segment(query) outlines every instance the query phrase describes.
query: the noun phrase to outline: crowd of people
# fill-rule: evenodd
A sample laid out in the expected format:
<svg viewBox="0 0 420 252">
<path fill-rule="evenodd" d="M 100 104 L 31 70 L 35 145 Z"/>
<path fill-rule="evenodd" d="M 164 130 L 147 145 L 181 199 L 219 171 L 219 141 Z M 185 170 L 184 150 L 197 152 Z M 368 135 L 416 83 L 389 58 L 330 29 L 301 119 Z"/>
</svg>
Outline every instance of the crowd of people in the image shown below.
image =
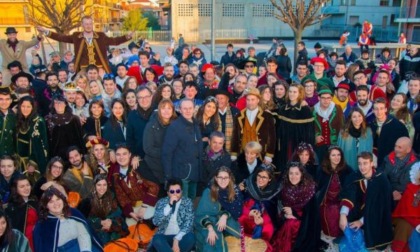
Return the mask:
<svg viewBox="0 0 420 252">
<path fill-rule="evenodd" d="M 363 50 L 359 58 L 348 46 L 342 55 L 330 53 L 317 42 L 316 56 L 309 58 L 304 42 L 299 42 L 297 62 L 293 64 L 284 45 L 275 46 L 266 61 L 257 59 L 255 47 L 236 50 L 231 43 L 220 61 L 207 62 L 203 51 L 181 40 L 177 47 L 169 46 L 165 58 L 156 53 L 147 41 L 129 43 L 129 51 L 123 53 L 118 49 L 108 52 L 106 47 L 129 41 L 132 34 L 111 39 L 101 32 L 94 32 L 91 17 L 83 17 L 82 22 L 83 31 L 68 35 L 58 34 L 38 26 L 39 35 L 30 42 L 17 40 L 17 31 L 12 27 L 6 28 L 8 39 L 0 41 L 3 60 L 2 85 L 0 89 L 0 251 L 126 251 L 140 247 L 148 251 L 333 251 L 354 251 L 350 247 L 358 246 L 359 251 L 417 251 L 420 246 L 420 72 L 420 54 L 417 48 L 408 46 L 400 59 L 393 58 L 389 49 L 376 62 L 372 61 L 368 50 Z M 75 52 L 51 53 L 51 62 L 45 65 L 35 51 L 29 67 L 24 55 L 12 54 L 8 51 L 21 52 L 41 41 L 44 37 L 74 44 Z"/>
</svg>

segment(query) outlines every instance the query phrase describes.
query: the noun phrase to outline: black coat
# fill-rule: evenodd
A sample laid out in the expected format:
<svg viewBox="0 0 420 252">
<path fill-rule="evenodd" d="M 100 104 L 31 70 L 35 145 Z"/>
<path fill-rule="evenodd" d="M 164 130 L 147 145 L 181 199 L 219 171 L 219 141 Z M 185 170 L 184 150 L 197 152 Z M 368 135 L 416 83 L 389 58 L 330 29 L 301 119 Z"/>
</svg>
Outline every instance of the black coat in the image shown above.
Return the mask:
<svg viewBox="0 0 420 252">
<path fill-rule="evenodd" d="M 223 152 L 221 155 L 214 159 L 209 158 L 207 154 L 208 152 L 208 148 L 206 148 L 203 153 L 203 177 L 202 181 L 205 183 L 209 182 L 211 178 L 213 178 L 216 174 L 217 169 L 223 166 L 230 168 L 232 163 L 231 159 L 230 154 L 223 150 Z"/>
<path fill-rule="evenodd" d="M 235 179 L 235 183 L 238 184 L 242 182 L 246 179 L 251 175 L 248 169 L 247 164 L 244 153 L 243 153 L 239 155 L 237 159 L 233 164 L 232 162 L 232 171 L 234 175 Z M 261 159 L 257 158 L 257 164 L 254 171 L 259 167 L 262 163 Z"/>
<path fill-rule="evenodd" d="M 290 57 L 288 56 L 286 56 L 280 55 L 276 57 L 278 66 L 277 69 L 277 73 L 281 76 L 286 80 L 287 80 L 290 78 L 290 74 L 292 70 L 292 66 Z"/>
<path fill-rule="evenodd" d="M 375 119 L 370 125 L 373 135 L 374 144 L 373 145 L 377 152 L 378 168 L 380 166 L 386 156 L 394 150 L 395 143 L 399 138 L 404 136 L 409 137 L 407 129 L 399 120 L 392 116 L 388 115 L 388 116 L 382 127 L 380 135 L 377 134 L 378 125 Z"/>
<path fill-rule="evenodd" d="M 383 250 L 387 245 L 391 243 L 393 239 L 392 218 L 392 190 L 389 181 L 383 173 L 374 173 L 371 179 L 368 180 L 367 189 L 363 189 L 362 186 L 364 186 L 363 177 L 360 172 L 358 172 L 349 177 L 351 183 L 342 194 L 342 198 L 352 203 L 354 207 L 350 211 L 348 218 L 348 223 L 358 220 L 363 217 L 364 218 L 364 222 L 363 226 L 366 248 Z"/>
<path fill-rule="evenodd" d="M 157 114 L 153 114 L 148 122 L 145 127 L 143 137 L 143 146 L 145 154 L 144 159 L 141 163 L 139 168 L 139 172 L 143 177 L 156 183 L 161 184 L 165 182 L 164 170 L 162 164 L 161 160 L 162 156 L 162 148 L 165 134 L 168 126 L 162 125 L 158 119 Z"/>
<path fill-rule="evenodd" d="M 192 122 L 187 121 L 182 115 L 172 122 L 168 128 L 164 138 L 162 150 L 162 162 L 164 169 L 166 179 L 172 178 L 187 179 L 197 182 L 201 179 L 202 173 L 202 153 L 203 147 L 202 138 L 198 123 L 195 120 Z"/>
<path fill-rule="evenodd" d="M 25 234 L 26 230 L 27 212 L 30 207 L 36 211 L 38 210 L 38 204 L 35 200 L 31 199 L 27 202 L 22 204 L 15 203 L 10 202 L 7 207 L 5 211 L 6 215 L 10 218 L 12 227 L 20 231 L 24 234 Z"/>
</svg>

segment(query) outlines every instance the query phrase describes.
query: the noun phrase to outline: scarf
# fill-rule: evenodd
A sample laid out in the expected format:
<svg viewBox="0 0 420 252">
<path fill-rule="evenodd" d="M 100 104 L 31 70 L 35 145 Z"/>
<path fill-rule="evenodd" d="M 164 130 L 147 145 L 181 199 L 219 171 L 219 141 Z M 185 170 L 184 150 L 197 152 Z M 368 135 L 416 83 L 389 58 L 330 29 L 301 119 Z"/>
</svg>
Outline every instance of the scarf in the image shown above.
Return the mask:
<svg viewBox="0 0 420 252">
<path fill-rule="evenodd" d="M 6 42 L 8 45 L 8 46 L 12 48 L 14 52 L 15 50 L 16 52 L 16 47 L 19 42 L 16 38 L 16 41 L 15 42 L 11 42 L 8 38 Z"/>
<path fill-rule="evenodd" d="M 360 138 L 362 132 L 360 127 L 360 129 L 357 129 L 352 126 L 349 129 L 349 134 L 354 138 Z"/>
<path fill-rule="evenodd" d="M 242 213 L 242 209 L 240 204 L 235 204 L 235 200 L 237 203 L 238 197 L 238 196 L 241 192 L 239 190 L 237 186 L 236 185 L 234 189 L 235 191 L 235 199 L 233 202 L 229 201 L 228 194 L 228 190 L 226 189 L 219 189 L 218 192 L 218 201 L 222 207 L 222 209 L 230 213 L 231 216 L 236 220 L 238 220 Z"/>
<path fill-rule="evenodd" d="M 348 98 L 343 102 L 339 101 L 337 97 L 338 96 L 334 96 L 332 100 L 335 104 L 340 106 L 343 112 L 344 112 L 347 106 L 349 100 Z"/>
<path fill-rule="evenodd" d="M 214 161 L 220 157 L 223 153 L 223 149 L 218 152 L 214 152 L 209 148 L 211 147 L 207 146 L 207 154 L 208 160 Z"/>
<path fill-rule="evenodd" d="M 317 103 L 314 107 L 315 111 L 319 116 L 323 118 L 323 122 L 328 121 L 330 116 L 333 111 L 335 107 L 335 103 L 331 102 L 329 106 L 326 110 L 322 110 L 320 107 L 320 103 Z"/>
<path fill-rule="evenodd" d="M 257 201 L 263 201 L 270 200 L 273 198 L 280 192 L 281 188 L 276 181 L 272 181 L 264 188 L 259 188 L 256 183 L 256 178 L 257 174 L 254 173 L 246 179 L 247 190 L 251 197 Z"/>
<path fill-rule="evenodd" d="M 313 107 L 319 102 L 319 98 L 317 93 L 316 91 L 312 97 L 307 97 L 306 96 L 305 101 L 308 103 L 309 107 Z"/>
<path fill-rule="evenodd" d="M 399 171 L 402 167 L 406 166 L 407 163 L 411 155 L 410 155 L 412 153 L 410 153 L 407 155 L 402 159 L 396 158 L 395 157 L 394 171 Z"/>
<path fill-rule="evenodd" d="M 225 148 L 227 152 L 230 152 L 231 148 L 231 141 L 233 133 L 233 117 L 232 112 L 229 106 L 228 106 L 226 110 L 225 123 Z"/>
<path fill-rule="evenodd" d="M 63 114 L 49 114 L 46 119 L 48 128 L 50 133 L 52 133 L 55 126 L 62 126 L 68 124 L 69 124 L 73 117 L 73 115 L 70 111 L 70 113 L 66 113 L 66 112 Z"/>
</svg>

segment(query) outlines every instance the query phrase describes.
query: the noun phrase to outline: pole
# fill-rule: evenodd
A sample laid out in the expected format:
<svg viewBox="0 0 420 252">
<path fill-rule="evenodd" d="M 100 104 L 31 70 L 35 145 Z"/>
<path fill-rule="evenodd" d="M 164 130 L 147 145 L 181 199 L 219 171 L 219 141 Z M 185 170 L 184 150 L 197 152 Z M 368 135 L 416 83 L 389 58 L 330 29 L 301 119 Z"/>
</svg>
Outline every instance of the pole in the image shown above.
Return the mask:
<svg viewBox="0 0 420 252">
<path fill-rule="evenodd" d="M 402 0 L 401 3 L 399 17 L 401 20 L 402 16 L 403 8 L 404 4 L 404 0 Z M 398 24 L 398 31 L 397 35 L 398 39 L 401 33 L 401 28 L 402 24 L 400 21 Z"/>
<path fill-rule="evenodd" d="M 215 60 L 215 23 L 216 7 L 216 3 L 215 5 L 216 0 L 212 0 L 212 8 L 211 25 L 211 59 L 212 61 Z"/>
</svg>

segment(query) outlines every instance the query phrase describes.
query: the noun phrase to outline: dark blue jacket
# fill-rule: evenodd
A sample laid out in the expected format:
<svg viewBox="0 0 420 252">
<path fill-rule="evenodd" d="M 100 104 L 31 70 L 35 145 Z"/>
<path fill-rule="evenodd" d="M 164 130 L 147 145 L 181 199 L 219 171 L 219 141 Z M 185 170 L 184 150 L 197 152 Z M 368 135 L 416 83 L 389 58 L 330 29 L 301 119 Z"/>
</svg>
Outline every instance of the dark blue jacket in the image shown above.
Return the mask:
<svg viewBox="0 0 420 252">
<path fill-rule="evenodd" d="M 115 150 L 117 144 L 126 143 L 126 139 L 120 126 L 118 124 L 114 127 L 111 121 L 112 120 L 107 120 L 107 121 L 103 127 L 102 133 L 102 137 L 108 141 L 109 143 L 109 148 L 113 150 Z"/>
<path fill-rule="evenodd" d="M 230 63 L 234 63 L 234 62 L 236 59 L 236 55 L 233 51 L 231 56 L 230 57 L 227 51 L 225 54 L 226 55 L 223 55 L 221 59 L 220 64 L 225 67 L 226 65 Z"/>
<path fill-rule="evenodd" d="M 202 172 L 202 153 L 203 147 L 202 138 L 198 123 L 196 121 L 192 122 L 187 121 L 183 116 L 181 116 L 169 125 L 165 135 L 162 150 L 162 164 L 164 168 L 165 176 L 167 179 L 171 178 L 188 179 L 197 182 L 200 180 Z"/>
<path fill-rule="evenodd" d="M 142 158 L 144 158 L 145 152 L 144 154 L 143 143 L 143 135 L 146 125 L 148 122 L 150 118 L 151 113 L 148 114 L 148 116 L 142 116 L 138 110 L 133 110 L 128 114 L 127 129 L 126 136 L 127 144 L 131 151 L 133 155 L 138 155 Z"/>
</svg>

